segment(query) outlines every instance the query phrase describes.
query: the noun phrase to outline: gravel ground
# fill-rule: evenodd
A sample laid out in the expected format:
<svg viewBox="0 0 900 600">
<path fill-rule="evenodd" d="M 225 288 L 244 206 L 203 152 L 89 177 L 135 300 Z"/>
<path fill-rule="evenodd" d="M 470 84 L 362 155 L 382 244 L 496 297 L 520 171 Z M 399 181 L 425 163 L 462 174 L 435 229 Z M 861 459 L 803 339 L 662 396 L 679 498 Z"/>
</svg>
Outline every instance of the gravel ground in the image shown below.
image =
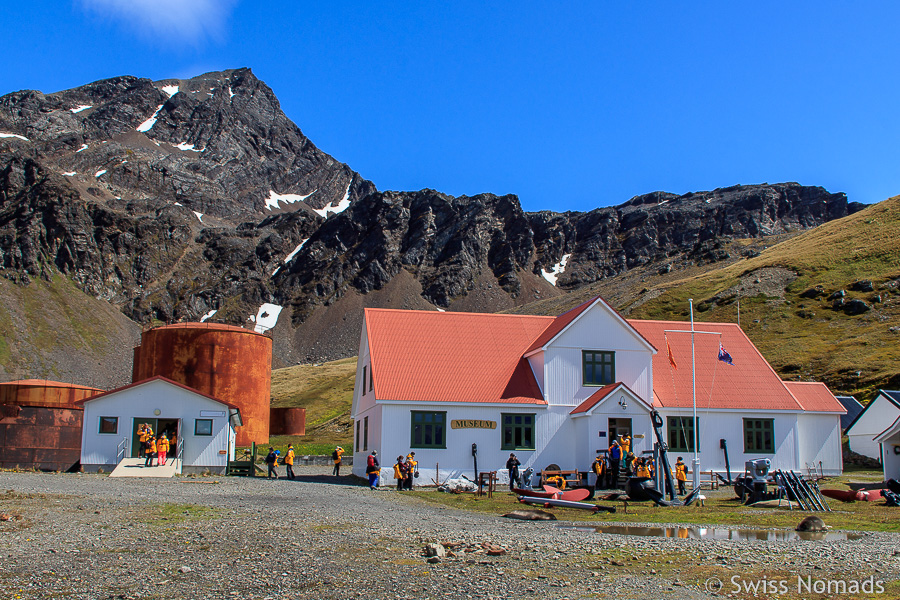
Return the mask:
<svg viewBox="0 0 900 600">
<path fill-rule="evenodd" d="M 239 478 L 113 479 L 100 475 L 1 472 L 0 477 L 0 512 L 12 517 L 0 523 L 0 598 L 233 598 L 514 599 L 548 598 L 685 599 L 720 598 L 733 591 L 732 576 L 745 585 L 767 575 L 795 588 L 797 575 L 817 581 L 863 581 L 870 576 L 890 583 L 886 594 L 859 595 L 864 598 L 895 598 L 900 570 L 900 535 L 873 533 L 851 542 L 779 542 L 645 538 L 598 534 L 590 530 L 558 527 L 561 523 L 517 521 L 445 508 L 388 490 L 373 491 L 349 477 L 331 478 L 327 467 L 299 467 L 297 481 Z M 428 542 L 446 542 L 455 554 L 430 565 L 422 552 Z M 720 593 L 711 593 L 705 581 L 712 576 L 725 583 Z M 797 595 L 803 597 L 845 597 L 837 595 Z"/>
</svg>

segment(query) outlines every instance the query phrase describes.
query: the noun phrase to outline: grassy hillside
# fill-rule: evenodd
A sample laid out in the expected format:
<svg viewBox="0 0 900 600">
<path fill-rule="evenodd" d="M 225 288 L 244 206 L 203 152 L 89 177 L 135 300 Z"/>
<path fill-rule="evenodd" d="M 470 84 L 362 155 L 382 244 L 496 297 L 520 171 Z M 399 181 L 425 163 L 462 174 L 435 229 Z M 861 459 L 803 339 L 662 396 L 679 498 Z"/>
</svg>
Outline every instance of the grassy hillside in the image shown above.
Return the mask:
<svg viewBox="0 0 900 600">
<path fill-rule="evenodd" d="M 107 302 L 88 296 L 63 275 L 56 274 L 52 280 L 34 279 L 26 284 L 18 284 L 0 277 L 0 380 L 43 378 L 103 387 L 111 387 L 128 383 L 131 375 L 131 361 L 122 361 L 122 354 L 137 344 L 141 328 Z"/>
<path fill-rule="evenodd" d="M 826 382 L 835 392 L 849 393 L 868 401 L 877 387 L 900 388 L 900 219 L 900 195 L 845 218 L 822 225 L 764 250 L 756 256 L 704 274 L 649 286 L 633 300 L 619 306 L 634 318 L 688 319 L 688 298 L 694 298 L 695 318 L 708 321 L 737 321 L 739 304 L 741 326 L 785 379 L 818 379 Z M 865 301 L 872 309 L 856 317 L 834 308 L 827 296 L 842 289 L 846 292 L 845 300 L 858 299 Z M 874 291 L 852 291 L 853 283 L 866 279 L 874 283 Z M 813 289 L 821 290 L 817 297 L 803 293 Z"/>
<path fill-rule="evenodd" d="M 272 407 L 306 407 L 306 436 L 290 440 L 293 444 L 302 441 L 303 445 L 318 444 L 330 446 L 340 444 L 349 450 L 352 440 L 350 415 L 357 358 L 355 357 L 319 364 L 294 366 L 273 371 L 272 384 Z M 278 445 L 289 441 L 278 436 L 272 438 L 272 443 Z"/>
</svg>

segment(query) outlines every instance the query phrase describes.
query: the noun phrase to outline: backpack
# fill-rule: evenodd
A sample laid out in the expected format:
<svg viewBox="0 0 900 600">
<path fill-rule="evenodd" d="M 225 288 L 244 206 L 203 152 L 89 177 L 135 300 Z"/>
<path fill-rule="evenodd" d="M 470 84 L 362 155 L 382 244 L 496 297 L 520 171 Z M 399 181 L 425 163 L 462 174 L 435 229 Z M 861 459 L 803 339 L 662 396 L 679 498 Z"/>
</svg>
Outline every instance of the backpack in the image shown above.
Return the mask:
<svg viewBox="0 0 900 600">
<path fill-rule="evenodd" d="M 332 459 L 336 461 L 339 458 L 337 450 L 334 450 L 332 454 Z"/>
</svg>

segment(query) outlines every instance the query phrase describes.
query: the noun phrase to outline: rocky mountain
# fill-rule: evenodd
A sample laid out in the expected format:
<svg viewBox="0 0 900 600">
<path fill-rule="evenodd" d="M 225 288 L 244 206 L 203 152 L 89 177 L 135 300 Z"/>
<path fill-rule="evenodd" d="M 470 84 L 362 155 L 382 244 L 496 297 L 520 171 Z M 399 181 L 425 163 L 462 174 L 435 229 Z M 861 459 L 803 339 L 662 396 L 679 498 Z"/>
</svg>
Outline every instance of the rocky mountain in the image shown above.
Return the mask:
<svg viewBox="0 0 900 600">
<path fill-rule="evenodd" d="M 515 196 L 452 197 L 429 189 L 413 192 L 378 191 L 372 183 L 317 148 L 283 113 L 273 92 L 247 68 L 203 75 L 192 79 L 155 81 L 125 76 L 51 94 L 23 90 L 0 98 L 0 275 L 21 287 L 63 275 L 89 296 L 113 306 L 136 323 L 208 319 L 273 329 L 277 366 L 354 355 L 364 306 L 496 311 L 563 294 L 640 267 L 667 270 L 728 259 L 727 241 L 798 232 L 859 210 L 845 195 L 793 183 L 741 186 L 678 196 L 661 192 L 635 197 L 623 204 L 582 213 L 524 212 Z"/>
</svg>

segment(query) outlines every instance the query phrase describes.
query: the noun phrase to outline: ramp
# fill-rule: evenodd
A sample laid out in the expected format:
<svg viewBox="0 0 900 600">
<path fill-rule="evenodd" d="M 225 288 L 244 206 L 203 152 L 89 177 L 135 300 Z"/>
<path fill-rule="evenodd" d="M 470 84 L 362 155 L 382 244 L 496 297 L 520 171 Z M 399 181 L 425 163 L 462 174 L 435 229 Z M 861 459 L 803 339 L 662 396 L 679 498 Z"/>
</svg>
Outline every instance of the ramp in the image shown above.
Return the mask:
<svg viewBox="0 0 900 600">
<path fill-rule="evenodd" d="M 164 465 L 160 466 L 144 467 L 145 459 L 139 458 L 127 458 L 122 460 L 110 474 L 109 477 L 119 477 L 170 478 L 180 471 L 180 461 L 173 458 L 168 459 Z"/>
</svg>

